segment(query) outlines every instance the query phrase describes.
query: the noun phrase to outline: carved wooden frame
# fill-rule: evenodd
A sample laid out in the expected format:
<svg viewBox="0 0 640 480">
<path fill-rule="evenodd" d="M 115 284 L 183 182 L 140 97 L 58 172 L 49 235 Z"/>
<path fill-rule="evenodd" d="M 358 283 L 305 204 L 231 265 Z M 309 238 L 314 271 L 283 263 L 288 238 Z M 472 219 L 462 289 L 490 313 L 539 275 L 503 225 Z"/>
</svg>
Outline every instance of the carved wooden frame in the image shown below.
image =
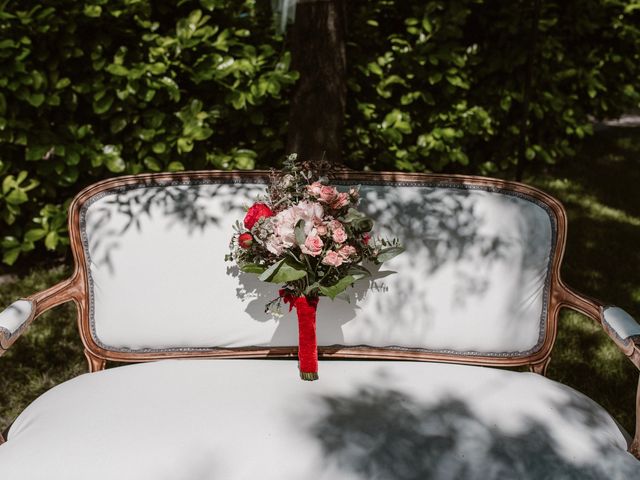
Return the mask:
<svg viewBox="0 0 640 480">
<path fill-rule="evenodd" d="M 79 328 L 90 370 L 94 371 L 104 369 L 106 361 L 133 362 L 156 360 L 166 358 L 208 358 L 219 357 L 253 358 L 268 357 L 277 358 L 296 357 L 297 347 L 256 347 L 200 349 L 196 351 L 126 352 L 108 350 L 97 344 L 91 334 L 88 297 L 89 283 L 80 228 L 81 207 L 90 199 L 99 193 L 123 187 L 139 185 L 160 185 L 172 182 L 220 179 L 252 180 L 265 181 L 268 175 L 266 171 L 239 172 L 201 171 L 189 172 L 133 175 L 106 180 L 87 187 L 72 202 L 69 213 L 69 229 L 75 269 L 70 279 L 28 299 L 36 301 L 35 317 L 47 309 L 67 301 L 74 301 L 77 307 Z M 431 352 L 403 349 L 367 347 L 319 347 L 319 358 L 360 358 L 451 362 L 480 365 L 511 366 L 529 365 L 534 371 L 544 374 L 556 336 L 557 320 L 563 288 L 559 273 L 566 237 L 566 214 L 561 204 L 551 196 L 535 188 L 518 183 L 490 178 L 454 175 L 391 173 L 368 173 L 344 171 L 335 176 L 335 180 L 351 182 L 371 182 L 424 183 L 496 189 L 517 193 L 543 203 L 554 217 L 556 233 L 552 259 L 545 336 L 539 349 L 528 355 L 504 357 Z"/>
</svg>

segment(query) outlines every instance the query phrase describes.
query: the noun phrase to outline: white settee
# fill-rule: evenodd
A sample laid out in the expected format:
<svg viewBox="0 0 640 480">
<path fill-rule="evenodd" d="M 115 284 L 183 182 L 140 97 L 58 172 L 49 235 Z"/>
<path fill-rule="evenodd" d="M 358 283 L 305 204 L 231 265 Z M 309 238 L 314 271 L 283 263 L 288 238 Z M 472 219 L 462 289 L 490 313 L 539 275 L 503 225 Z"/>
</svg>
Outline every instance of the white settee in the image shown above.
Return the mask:
<svg viewBox="0 0 640 480">
<path fill-rule="evenodd" d="M 369 283 L 354 285 L 351 303 L 322 298 L 318 310 L 320 381 L 300 382 L 296 366 L 297 329 L 291 313 L 279 319 L 264 314 L 265 303 L 277 296 L 277 286 L 268 286 L 224 263 L 233 224 L 264 187 L 266 173 L 195 172 L 122 177 L 92 185 L 79 194 L 70 207 L 69 222 L 75 269 L 71 279 L 18 301 L 0 313 L 0 354 L 44 311 L 70 300 L 77 305 L 81 337 L 91 372 L 57 386 L 33 402 L 12 424 L 0 449 L 0 476 L 3 480 L 210 479 L 475 479 L 640 478 L 637 444 L 600 405 L 580 393 L 544 376 L 554 343 L 559 309 L 569 306 L 593 318 L 634 363 L 640 367 L 640 326 L 622 310 L 580 295 L 563 283 L 559 274 L 566 234 L 566 216 L 561 204 L 541 191 L 519 184 L 477 177 L 425 175 L 344 173 L 333 181 L 338 185 L 362 184 L 362 208 L 377 221 L 377 232 L 399 237 L 407 251 L 386 264 Z M 136 363 L 105 370 L 106 361 Z M 529 365 L 531 373 L 500 368 Z"/>
</svg>

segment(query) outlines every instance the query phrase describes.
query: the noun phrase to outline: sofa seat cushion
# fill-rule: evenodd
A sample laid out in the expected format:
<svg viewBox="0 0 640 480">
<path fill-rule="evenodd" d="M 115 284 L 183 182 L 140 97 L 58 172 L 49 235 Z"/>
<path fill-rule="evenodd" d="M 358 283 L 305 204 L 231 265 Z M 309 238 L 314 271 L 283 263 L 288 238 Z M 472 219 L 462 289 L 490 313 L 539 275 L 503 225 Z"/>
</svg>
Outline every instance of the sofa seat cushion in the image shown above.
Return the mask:
<svg viewBox="0 0 640 480">
<path fill-rule="evenodd" d="M 15 421 L 0 452 L 1 478 L 9 480 L 103 480 L 314 479 L 449 479 L 640 478 L 640 462 L 626 452 L 627 437 L 603 408 L 577 391 L 536 374 L 460 365 L 408 362 L 322 361 L 319 382 L 303 382 L 297 378 L 296 363 L 286 360 L 167 360 L 115 368 L 77 377 L 50 390 L 30 405 Z"/>
</svg>

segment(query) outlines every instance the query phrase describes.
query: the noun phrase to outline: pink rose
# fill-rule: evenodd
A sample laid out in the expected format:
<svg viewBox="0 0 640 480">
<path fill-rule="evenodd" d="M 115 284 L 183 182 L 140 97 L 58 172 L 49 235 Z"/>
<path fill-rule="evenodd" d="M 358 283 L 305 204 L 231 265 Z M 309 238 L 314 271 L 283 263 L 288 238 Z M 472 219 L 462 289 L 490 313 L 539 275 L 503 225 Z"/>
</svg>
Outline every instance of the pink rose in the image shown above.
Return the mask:
<svg viewBox="0 0 640 480">
<path fill-rule="evenodd" d="M 340 244 L 345 242 L 347 240 L 347 236 L 346 232 L 343 228 L 339 228 L 332 231 L 332 237 L 333 241 Z"/>
<path fill-rule="evenodd" d="M 309 235 L 308 235 L 303 245 L 300 246 L 302 253 L 313 256 L 318 256 L 322 251 L 323 246 L 323 242 L 316 232 L 313 232 Z"/>
<path fill-rule="evenodd" d="M 337 190 L 333 187 L 329 186 L 322 186 L 320 190 L 320 195 L 319 197 L 321 201 L 327 204 L 331 204 L 336 198 L 338 194 Z"/>
<path fill-rule="evenodd" d="M 322 260 L 321 263 L 331 266 L 335 267 L 339 267 L 343 262 L 343 259 L 339 256 L 337 252 L 333 251 L 329 251 Z"/>
<path fill-rule="evenodd" d="M 323 224 L 318 224 L 320 225 L 316 225 L 316 229 L 317 233 L 319 236 L 323 236 L 327 235 L 328 231 L 328 230 L 327 226 Z"/>
<path fill-rule="evenodd" d="M 335 230 L 339 229 L 343 229 L 343 226 L 341 222 L 337 220 L 334 219 L 329 222 L 329 227 L 332 231 Z"/>
<path fill-rule="evenodd" d="M 349 195 L 346 193 L 342 192 L 340 193 L 339 193 L 331 204 L 331 207 L 335 209 L 339 209 L 344 207 L 348 205 L 349 203 Z"/>
<path fill-rule="evenodd" d="M 357 253 L 356 248 L 350 245 L 343 245 L 337 252 L 340 257 L 344 260 L 348 260 L 350 257 L 354 257 Z"/>
<path fill-rule="evenodd" d="M 322 184 L 318 182 L 315 182 L 310 185 L 307 186 L 307 192 L 312 196 L 316 197 L 316 198 L 320 197 L 321 194 Z"/>
</svg>

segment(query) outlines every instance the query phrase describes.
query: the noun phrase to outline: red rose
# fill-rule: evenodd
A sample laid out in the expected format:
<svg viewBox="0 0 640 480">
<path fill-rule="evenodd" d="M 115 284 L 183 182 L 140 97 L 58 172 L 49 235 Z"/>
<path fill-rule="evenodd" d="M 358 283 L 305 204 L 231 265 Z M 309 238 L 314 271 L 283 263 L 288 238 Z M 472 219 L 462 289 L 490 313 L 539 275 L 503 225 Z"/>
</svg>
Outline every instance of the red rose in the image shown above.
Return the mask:
<svg viewBox="0 0 640 480">
<path fill-rule="evenodd" d="M 362 240 L 365 245 L 368 245 L 369 241 L 370 241 L 371 237 L 368 233 L 366 233 L 362 235 Z"/>
<path fill-rule="evenodd" d="M 250 207 L 244 219 L 244 224 L 247 229 L 250 230 L 260 218 L 270 217 L 274 215 L 272 211 L 266 204 L 262 203 L 256 203 Z"/>
<path fill-rule="evenodd" d="M 250 248 L 253 243 L 253 238 L 251 234 L 249 233 L 243 233 L 239 235 L 238 239 L 238 243 L 241 248 L 246 249 Z"/>
</svg>

